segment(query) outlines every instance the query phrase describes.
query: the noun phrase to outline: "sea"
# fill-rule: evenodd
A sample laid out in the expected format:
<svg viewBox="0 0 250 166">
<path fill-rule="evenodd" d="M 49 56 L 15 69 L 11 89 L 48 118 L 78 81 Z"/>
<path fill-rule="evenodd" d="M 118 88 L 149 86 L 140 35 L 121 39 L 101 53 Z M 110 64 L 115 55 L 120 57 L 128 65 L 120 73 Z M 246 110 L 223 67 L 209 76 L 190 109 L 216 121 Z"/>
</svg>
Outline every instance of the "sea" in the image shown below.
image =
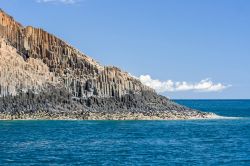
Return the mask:
<svg viewBox="0 0 250 166">
<path fill-rule="evenodd" d="M 126 166 L 133 165 L 200 165 L 204 166 L 209 165 L 218 166 L 222 165 L 243 166 L 250 166 L 250 100 L 176 100 L 176 102 L 202 111 L 213 112 L 221 116 L 235 117 L 230 119 L 204 120 L 137 121 L 0 121 L 0 165 L 18 165 L 22 166 L 33 165 L 98 165 L 117 166 L 122 165 Z"/>
</svg>

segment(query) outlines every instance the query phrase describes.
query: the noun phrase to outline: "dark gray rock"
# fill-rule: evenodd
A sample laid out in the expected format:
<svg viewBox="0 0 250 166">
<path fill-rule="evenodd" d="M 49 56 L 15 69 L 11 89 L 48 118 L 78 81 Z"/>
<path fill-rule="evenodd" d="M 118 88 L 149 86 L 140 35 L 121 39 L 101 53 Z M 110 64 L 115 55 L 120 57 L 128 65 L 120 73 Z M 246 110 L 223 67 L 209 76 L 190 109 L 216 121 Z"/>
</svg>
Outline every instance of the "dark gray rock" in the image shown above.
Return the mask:
<svg viewBox="0 0 250 166">
<path fill-rule="evenodd" d="M 0 13 L 0 37 L 17 52 L 17 56 L 21 56 L 25 62 L 31 59 L 39 59 L 44 65 L 39 65 L 39 62 L 34 62 L 37 66 L 37 71 L 39 75 L 39 66 L 47 66 L 49 71 L 44 70 L 44 74 L 53 75 L 50 81 L 42 85 L 43 87 L 36 91 L 33 85 L 27 86 L 29 88 L 27 92 L 17 86 L 14 91 L 19 93 L 10 96 L 8 85 L 0 85 L 0 92 L 4 91 L 0 100 L 0 119 L 25 119 L 30 118 L 51 119 L 71 119 L 69 118 L 78 119 L 170 119 L 203 118 L 209 117 L 210 114 L 202 113 L 177 104 L 162 96 L 156 94 L 154 90 L 144 85 L 138 80 L 116 67 L 108 67 L 102 66 L 91 58 L 69 45 L 64 41 L 41 29 L 29 26 L 25 27 L 1 10 Z"/>
</svg>

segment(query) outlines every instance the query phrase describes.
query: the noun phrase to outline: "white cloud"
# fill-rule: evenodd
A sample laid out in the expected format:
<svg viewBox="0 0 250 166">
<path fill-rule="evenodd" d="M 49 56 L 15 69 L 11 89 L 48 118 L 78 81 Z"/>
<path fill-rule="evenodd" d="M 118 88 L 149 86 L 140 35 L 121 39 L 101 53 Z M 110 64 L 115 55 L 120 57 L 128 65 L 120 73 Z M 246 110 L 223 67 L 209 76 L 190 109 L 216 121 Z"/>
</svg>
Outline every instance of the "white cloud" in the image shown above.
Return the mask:
<svg viewBox="0 0 250 166">
<path fill-rule="evenodd" d="M 231 86 L 232 85 L 225 85 L 221 83 L 215 83 L 210 80 L 212 79 L 205 79 L 200 81 L 196 83 L 189 83 L 185 81 L 179 82 L 175 82 L 171 80 L 163 81 L 158 80 L 156 79 L 152 79 L 150 75 L 141 75 L 138 79 L 145 85 L 146 85 L 154 89 L 159 93 L 167 92 L 184 91 L 188 91 L 207 92 L 216 92 L 221 91 Z"/>
<path fill-rule="evenodd" d="M 78 0 L 37 0 L 38 3 L 57 3 L 70 4 L 74 4 L 80 1 Z"/>
</svg>

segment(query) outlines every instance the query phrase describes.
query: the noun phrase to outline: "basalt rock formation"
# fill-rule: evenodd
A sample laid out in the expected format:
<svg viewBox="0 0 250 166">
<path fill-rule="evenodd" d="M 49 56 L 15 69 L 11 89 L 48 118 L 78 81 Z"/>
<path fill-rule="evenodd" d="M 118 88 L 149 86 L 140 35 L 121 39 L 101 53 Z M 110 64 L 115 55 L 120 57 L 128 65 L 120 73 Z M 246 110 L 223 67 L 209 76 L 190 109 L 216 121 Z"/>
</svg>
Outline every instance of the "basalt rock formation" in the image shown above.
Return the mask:
<svg viewBox="0 0 250 166">
<path fill-rule="evenodd" d="M 55 36 L 39 28 L 35 28 L 30 26 L 25 27 L 1 10 L 0 13 L 0 119 L 99 119 L 178 119 L 201 118 L 210 118 L 213 114 L 199 112 L 179 105 L 162 96 L 156 94 L 154 90 L 144 85 L 137 79 L 115 67 L 103 66 L 91 58 Z"/>
</svg>

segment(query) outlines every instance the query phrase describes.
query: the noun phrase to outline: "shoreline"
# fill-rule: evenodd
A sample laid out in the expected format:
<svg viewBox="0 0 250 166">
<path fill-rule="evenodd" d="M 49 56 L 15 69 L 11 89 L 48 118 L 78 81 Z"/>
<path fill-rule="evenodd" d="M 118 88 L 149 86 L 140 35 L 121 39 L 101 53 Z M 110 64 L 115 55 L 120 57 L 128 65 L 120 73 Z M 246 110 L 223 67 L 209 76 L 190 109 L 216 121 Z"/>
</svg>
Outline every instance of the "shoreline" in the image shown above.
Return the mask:
<svg viewBox="0 0 250 166">
<path fill-rule="evenodd" d="M 242 117 L 232 117 L 220 116 L 215 114 L 214 116 L 201 118 L 202 117 L 197 117 L 179 118 L 154 118 L 150 117 L 144 118 L 122 118 L 112 118 L 108 119 L 102 118 L 95 118 L 91 119 L 91 118 L 86 119 L 68 118 L 36 118 L 16 119 L 0 119 L 0 121 L 184 121 L 201 120 L 227 120 L 242 119 Z"/>
</svg>

